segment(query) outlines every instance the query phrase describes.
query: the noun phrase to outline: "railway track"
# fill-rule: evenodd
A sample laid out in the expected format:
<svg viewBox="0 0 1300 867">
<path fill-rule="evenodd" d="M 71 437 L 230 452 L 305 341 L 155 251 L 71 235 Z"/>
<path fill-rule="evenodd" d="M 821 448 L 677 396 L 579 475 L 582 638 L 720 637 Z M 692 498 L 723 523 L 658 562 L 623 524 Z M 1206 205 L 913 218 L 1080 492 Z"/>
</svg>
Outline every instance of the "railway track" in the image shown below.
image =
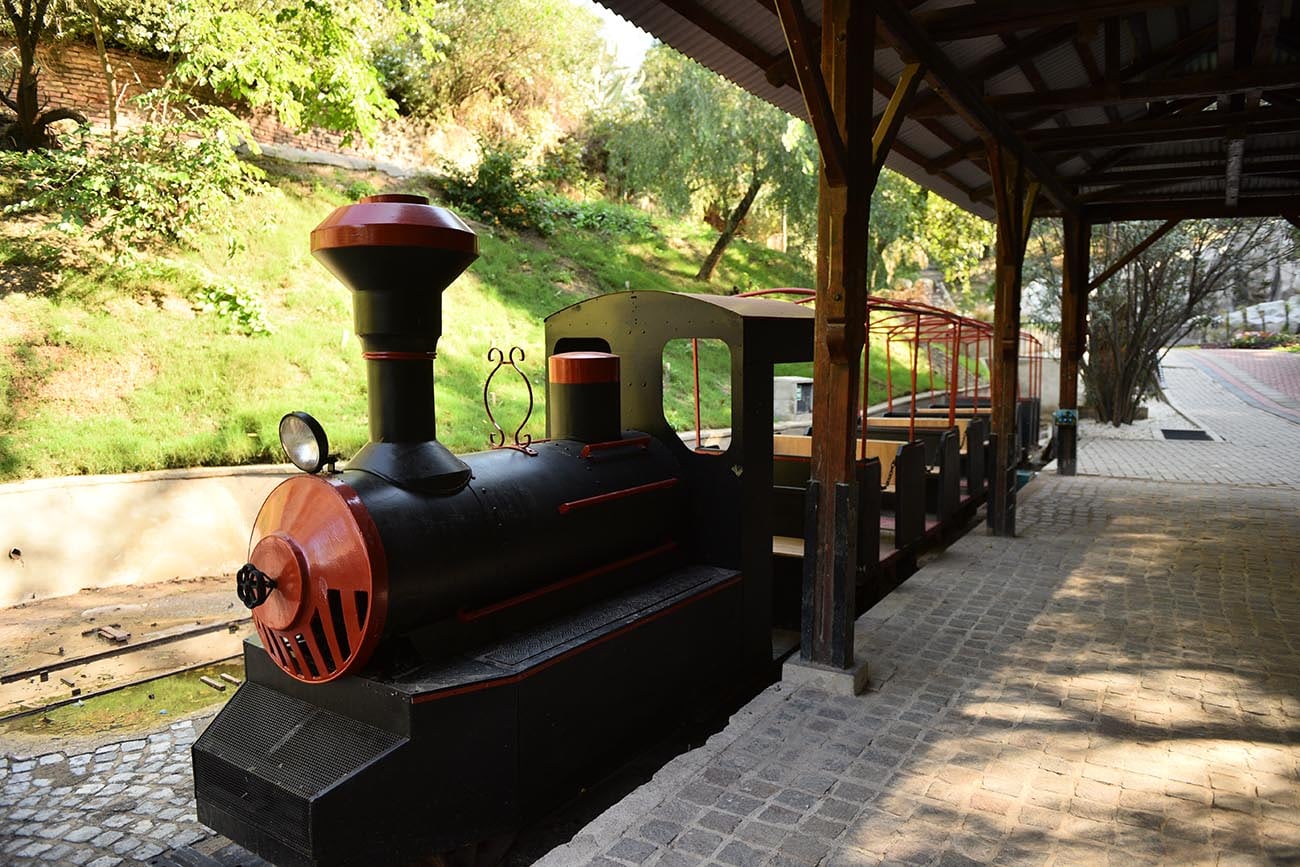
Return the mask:
<svg viewBox="0 0 1300 867">
<path fill-rule="evenodd" d="M 130 643 L 76 656 L 54 658 L 47 664 L 0 673 L 0 723 L 49 710 L 237 657 L 244 637 L 250 632 L 248 617 L 239 617 L 171 630 Z"/>
</svg>

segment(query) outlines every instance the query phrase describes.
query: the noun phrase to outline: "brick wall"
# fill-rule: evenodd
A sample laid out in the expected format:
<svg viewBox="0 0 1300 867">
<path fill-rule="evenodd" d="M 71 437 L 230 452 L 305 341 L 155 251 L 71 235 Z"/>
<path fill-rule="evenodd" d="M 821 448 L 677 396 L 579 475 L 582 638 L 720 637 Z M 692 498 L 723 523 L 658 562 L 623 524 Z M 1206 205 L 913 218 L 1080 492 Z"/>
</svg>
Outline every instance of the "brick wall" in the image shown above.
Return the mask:
<svg viewBox="0 0 1300 867">
<path fill-rule="evenodd" d="M 420 166 L 429 154 L 438 152 L 439 133 L 405 121 L 394 123 L 380 135 L 373 146 L 358 145 L 344 146 L 342 134 L 316 129 L 293 132 L 268 113 L 259 113 L 247 118 L 256 140 L 260 142 Z M 79 110 L 96 126 L 107 126 L 107 94 L 100 60 L 92 45 L 61 44 L 43 50 L 37 55 L 40 63 L 39 94 L 45 108 L 67 107 Z M 117 78 L 119 123 L 129 123 L 137 114 L 130 99 L 162 83 L 169 68 L 165 62 L 109 48 L 108 54 Z M 0 41 L 0 52 L 8 47 Z"/>
<path fill-rule="evenodd" d="M 93 47 L 63 44 L 39 51 L 38 58 L 41 68 L 39 72 L 39 95 L 46 108 L 67 107 L 79 110 L 95 125 L 106 125 L 108 102 L 104 77 L 98 56 Z M 107 53 L 116 73 L 119 96 L 120 112 L 130 112 L 129 100 L 161 84 L 167 71 L 167 65 L 161 61 L 142 57 L 110 48 Z"/>
</svg>

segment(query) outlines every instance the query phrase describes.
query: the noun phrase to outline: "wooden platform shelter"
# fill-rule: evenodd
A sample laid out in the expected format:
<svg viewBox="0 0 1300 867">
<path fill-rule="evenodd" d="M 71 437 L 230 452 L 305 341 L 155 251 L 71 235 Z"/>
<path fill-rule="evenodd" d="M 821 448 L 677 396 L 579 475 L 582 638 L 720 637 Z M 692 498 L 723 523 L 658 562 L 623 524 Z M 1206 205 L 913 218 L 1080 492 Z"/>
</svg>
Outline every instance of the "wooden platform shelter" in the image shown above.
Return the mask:
<svg viewBox="0 0 1300 867">
<path fill-rule="evenodd" d="M 605 6 L 674 48 L 813 126 L 822 154 L 818 231 L 813 470 L 820 492 L 816 567 L 811 596 L 815 641 L 802 654 L 814 662 L 843 666 L 852 653 L 852 612 L 836 608 L 837 591 L 856 571 L 853 516 L 836 510 L 854 483 L 853 444 L 858 413 L 871 193 L 885 165 L 997 225 L 992 426 L 998 443 L 989 508 L 994 533 L 1015 535 L 1016 394 L 1017 390 L 1021 275 L 1028 232 L 1035 216 L 1060 216 L 1065 226 L 1060 407 L 1077 408 L 1078 364 L 1086 346 L 1087 294 L 1184 218 L 1278 216 L 1300 225 L 1300 12 L 1298 0 L 720 0 L 600 0 Z M 1164 220 L 1152 236 L 1102 273 L 1092 276 L 1088 262 L 1091 226 L 1117 220 Z M 1061 473 L 1074 471 L 1076 443 L 1070 434 L 1058 445 Z"/>
</svg>

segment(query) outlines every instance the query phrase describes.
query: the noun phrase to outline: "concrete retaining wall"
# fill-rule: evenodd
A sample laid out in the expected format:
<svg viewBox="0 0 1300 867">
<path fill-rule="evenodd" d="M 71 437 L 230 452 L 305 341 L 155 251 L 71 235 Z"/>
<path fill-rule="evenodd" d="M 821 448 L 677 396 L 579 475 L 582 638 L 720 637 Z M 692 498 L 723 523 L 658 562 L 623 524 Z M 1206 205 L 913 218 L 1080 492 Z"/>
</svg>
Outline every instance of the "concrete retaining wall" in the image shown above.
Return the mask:
<svg viewBox="0 0 1300 867">
<path fill-rule="evenodd" d="M 129 475 L 55 478 L 0 485 L 0 606 L 76 592 L 82 588 L 143 583 L 174 578 L 234 573 L 245 561 L 250 530 L 259 507 L 270 490 L 293 471 L 286 465 L 154 472 Z"/>
</svg>

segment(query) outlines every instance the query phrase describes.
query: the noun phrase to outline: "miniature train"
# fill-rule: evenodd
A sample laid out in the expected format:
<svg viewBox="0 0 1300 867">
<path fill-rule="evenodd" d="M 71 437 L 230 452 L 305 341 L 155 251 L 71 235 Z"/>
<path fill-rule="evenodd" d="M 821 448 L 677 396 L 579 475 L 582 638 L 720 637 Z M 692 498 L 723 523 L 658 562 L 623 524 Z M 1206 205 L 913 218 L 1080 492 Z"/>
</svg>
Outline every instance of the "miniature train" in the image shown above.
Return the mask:
<svg viewBox="0 0 1300 867">
<path fill-rule="evenodd" d="M 375 196 L 336 211 L 312 233 L 312 251 L 354 294 L 355 327 L 368 367 L 370 442 L 338 473 L 319 424 L 301 412 L 286 415 L 281 434 L 294 461 L 309 473 L 286 480 L 268 496 L 254 524 L 248 563 L 237 576 L 239 598 L 251 608 L 257 635 L 245 642 L 246 681 L 193 746 L 198 816 L 203 823 L 279 865 L 403 863 L 507 835 L 590 782 L 592 776 L 702 706 L 740 700 L 773 678 L 773 625 L 798 626 L 803 493 L 808 477 L 808 438 L 773 435 L 772 365 L 812 360 L 813 311 L 783 300 L 629 291 L 581 301 L 547 318 L 547 437 L 457 458 L 435 439 L 433 360 L 441 330 L 441 292 L 477 257 L 477 238 L 461 220 L 417 196 Z M 978 415 L 950 429 L 927 425 L 916 440 L 862 447 L 862 481 L 863 541 L 882 553 L 859 570 L 859 608 L 886 593 L 904 574 L 920 546 L 967 522 L 983 495 L 987 429 Z M 689 448 L 663 416 L 663 350 L 670 339 L 722 339 L 731 352 L 732 430 L 725 449 Z"/>
</svg>

